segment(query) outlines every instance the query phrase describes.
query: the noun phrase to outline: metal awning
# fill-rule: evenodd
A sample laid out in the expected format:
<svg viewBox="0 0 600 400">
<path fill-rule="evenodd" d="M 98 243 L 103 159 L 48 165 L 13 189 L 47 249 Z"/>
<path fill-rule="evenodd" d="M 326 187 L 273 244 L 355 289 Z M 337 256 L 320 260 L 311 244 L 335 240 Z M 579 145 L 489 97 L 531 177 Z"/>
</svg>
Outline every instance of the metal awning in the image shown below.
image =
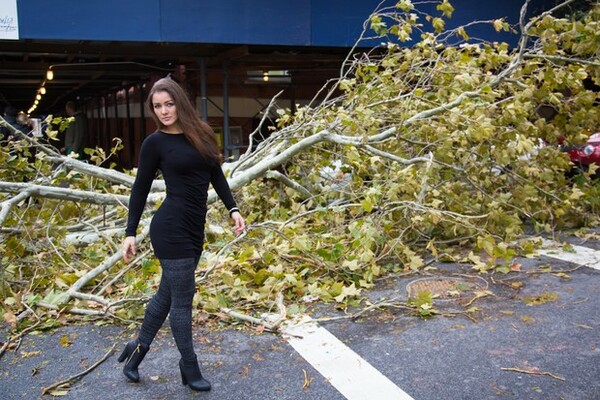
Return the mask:
<svg viewBox="0 0 600 400">
<path fill-rule="evenodd" d="M 50 113 L 61 110 L 67 100 L 77 98 L 84 99 L 97 96 L 148 80 L 153 74 L 166 75 L 171 69 L 174 62 L 188 65 L 188 71 L 199 68 L 198 61 L 203 58 L 208 71 L 219 71 L 226 65 L 230 73 L 245 75 L 249 71 L 286 70 L 292 72 L 309 71 L 317 83 L 336 75 L 348 52 L 348 48 L 331 48 L 245 45 L 179 43 L 27 40 L 0 41 L 0 104 L 10 104 L 25 112 L 32 105 L 41 87 L 47 88 L 37 108 L 40 113 Z M 55 74 L 51 81 L 46 79 L 46 72 L 50 68 Z M 209 79 L 219 74 L 208 74 Z"/>
</svg>

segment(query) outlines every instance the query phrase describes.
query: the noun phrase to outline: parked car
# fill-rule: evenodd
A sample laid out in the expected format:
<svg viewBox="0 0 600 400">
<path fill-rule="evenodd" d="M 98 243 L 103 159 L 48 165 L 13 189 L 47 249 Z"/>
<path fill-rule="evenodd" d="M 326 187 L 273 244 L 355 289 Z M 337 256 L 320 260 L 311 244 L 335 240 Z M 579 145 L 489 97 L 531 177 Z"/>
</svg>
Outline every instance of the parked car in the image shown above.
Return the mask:
<svg viewBox="0 0 600 400">
<path fill-rule="evenodd" d="M 600 167 L 600 131 L 591 135 L 585 145 L 579 146 L 570 146 L 562 142 L 561 150 L 567 152 L 574 166 L 575 170 L 586 171 L 592 163 Z M 598 171 L 595 175 L 598 176 Z"/>
</svg>

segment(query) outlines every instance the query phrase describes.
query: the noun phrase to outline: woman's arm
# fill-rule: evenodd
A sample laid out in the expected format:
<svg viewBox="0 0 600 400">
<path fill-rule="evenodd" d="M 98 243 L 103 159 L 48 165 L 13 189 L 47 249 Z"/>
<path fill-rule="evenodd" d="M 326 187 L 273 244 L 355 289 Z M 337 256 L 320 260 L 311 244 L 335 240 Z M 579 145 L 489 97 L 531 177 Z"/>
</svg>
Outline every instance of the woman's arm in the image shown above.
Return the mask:
<svg viewBox="0 0 600 400">
<path fill-rule="evenodd" d="M 158 148 L 158 144 L 154 141 L 151 135 L 142 144 L 140 152 L 137 176 L 133 185 L 129 201 L 129 211 L 126 232 L 126 236 L 131 236 L 135 237 L 138 225 L 146 203 L 147 197 L 159 166 L 160 158 Z"/>
<path fill-rule="evenodd" d="M 236 234 L 240 234 L 245 228 L 245 222 L 234 199 L 227 181 L 220 166 L 218 165 L 211 170 L 211 183 L 217 194 L 227 209 L 231 217 L 234 221 L 235 225 L 234 229 Z"/>
</svg>

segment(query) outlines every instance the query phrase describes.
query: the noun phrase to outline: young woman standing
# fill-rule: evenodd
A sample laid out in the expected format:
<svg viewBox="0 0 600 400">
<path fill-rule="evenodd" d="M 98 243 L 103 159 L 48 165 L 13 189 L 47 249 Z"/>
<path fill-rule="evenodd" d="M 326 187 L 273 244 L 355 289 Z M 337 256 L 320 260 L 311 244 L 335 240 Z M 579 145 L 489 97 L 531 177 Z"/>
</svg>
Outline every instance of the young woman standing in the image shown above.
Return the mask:
<svg viewBox="0 0 600 400">
<path fill-rule="evenodd" d="M 147 305 L 143 322 L 137 339 L 128 343 L 119 358 L 119 362 L 126 361 L 123 371 L 128 379 L 135 382 L 139 381 L 138 367 L 148 351 L 152 341 L 168 315 L 173 336 L 181 356 L 179 364 L 183 384 L 196 391 L 208 391 L 211 387 L 209 382 L 202 377 L 192 341 L 192 302 L 195 291 L 195 279 L 194 272 L 203 249 L 204 227 L 207 208 L 207 195 L 209 183 L 213 186 L 234 221 L 236 235 L 245 230 L 245 222 L 237 207 L 221 168 L 221 157 L 211 128 L 200 119 L 182 88 L 173 80 L 166 78 L 156 81 L 149 94 L 147 104 L 159 129 L 144 140 L 141 147 L 138 171 L 130 197 L 128 221 L 123 249 L 124 262 L 130 262 L 136 254 L 135 234 L 155 175 L 159 169 L 166 183 L 166 198 L 152 219 L 150 230 L 151 243 L 162 268 L 161 280 L 158 290 Z"/>
</svg>

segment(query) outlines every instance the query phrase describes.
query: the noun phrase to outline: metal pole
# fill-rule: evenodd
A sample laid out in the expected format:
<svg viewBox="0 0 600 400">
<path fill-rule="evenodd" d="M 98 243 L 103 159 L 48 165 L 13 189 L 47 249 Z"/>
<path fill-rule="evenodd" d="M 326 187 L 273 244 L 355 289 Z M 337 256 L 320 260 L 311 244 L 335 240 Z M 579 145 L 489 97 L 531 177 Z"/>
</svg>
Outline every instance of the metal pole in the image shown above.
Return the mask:
<svg viewBox="0 0 600 400">
<path fill-rule="evenodd" d="M 105 142 L 105 146 L 103 147 L 105 151 L 110 152 L 110 145 L 111 141 L 110 130 L 110 125 L 109 114 L 108 103 L 110 96 L 110 94 L 106 94 L 103 98 L 104 98 L 104 109 L 105 117 L 104 132 L 103 134 Z"/>
<path fill-rule="evenodd" d="M 201 57 L 198 61 L 200 66 L 200 79 L 201 109 L 201 114 L 203 122 L 208 122 L 207 94 L 207 87 L 206 66 L 205 59 Z"/>
<path fill-rule="evenodd" d="M 118 97 L 116 92 L 112 92 L 112 96 L 114 103 L 115 116 L 116 126 L 116 136 L 122 139 L 123 139 L 122 131 L 122 127 L 120 121 L 119 122 L 118 102 Z"/>
<path fill-rule="evenodd" d="M 101 108 L 101 97 L 97 97 L 96 100 L 96 109 L 95 107 L 96 115 L 96 146 L 101 148 L 105 148 L 103 147 L 102 128 L 102 116 L 100 108 Z"/>
<path fill-rule="evenodd" d="M 229 120 L 229 104 L 228 81 L 229 75 L 228 70 L 228 66 L 225 62 L 223 65 L 223 72 L 224 76 L 223 85 L 223 114 L 224 112 L 223 121 L 223 129 L 224 151 L 224 155 L 226 160 L 231 154 L 230 143 Z"/>
<path fill-rule="evenodd" d="M 128 167 L 130 168 L 133 167 L 134 151 L 134 144 L 135 140 L 134 135 L 132 129 L 131 115 L 130 104 L 129 87 L 125 88 L 126 109 L 127 127 L 128 147 L 129 163 Z"/>
<path fill-rule="evenodd" d="M 295 105 L 296 97 L 296 85 L 294 81 L 294 75 L 290 73 L 290 104 L 290 108 L 292 115 L 296 115 L 296 103 Z"/>
<path fill-rule="evenodd" d="M 144 97 L 144 86 L 143 84 L 139 84 L 139 91 L 140 105 L 141 125 L 141 129 L 142 131 L 140 136 L 145 138 L 146 132 L 146 118 L 145 114 Z"/>
</svg>

